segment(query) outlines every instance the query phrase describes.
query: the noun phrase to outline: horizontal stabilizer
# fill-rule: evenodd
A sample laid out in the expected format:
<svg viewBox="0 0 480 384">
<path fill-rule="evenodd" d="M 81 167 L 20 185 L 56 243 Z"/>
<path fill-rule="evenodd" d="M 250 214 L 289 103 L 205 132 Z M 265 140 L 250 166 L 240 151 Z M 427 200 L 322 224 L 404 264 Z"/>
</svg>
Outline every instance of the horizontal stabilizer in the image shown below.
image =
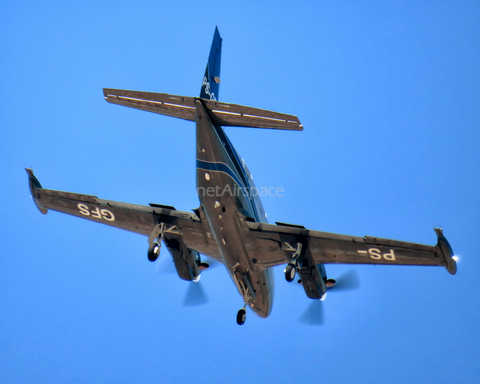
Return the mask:
<svg viewBox="0 0 480 384">
<path fill-rule="evenodd" d="M 104 96 L 106 101 L 111 103 L 147 111 L 191 121 L 195 121 L 196 109 L 195 100 L 201 100 L 210 117 L 211 121 L 215 125 L 274 129 L 291 130 L 296 130 L 300 131 L 304 129 L 300 123 L 298 117 L 266 110 L 238 105 L 191 97 L 179 96 L 160 93 L 145 92 L 113 89 L 104 89 Z"/>
<path fill-rule="evenodd" d="M 165 115 L 192 121 L 195 121 L 195 97 L 183 97 L 160 93 L 143 92 L 135 91 L 112 89 L 103 89 L 106 102 Z"/>
</svg>

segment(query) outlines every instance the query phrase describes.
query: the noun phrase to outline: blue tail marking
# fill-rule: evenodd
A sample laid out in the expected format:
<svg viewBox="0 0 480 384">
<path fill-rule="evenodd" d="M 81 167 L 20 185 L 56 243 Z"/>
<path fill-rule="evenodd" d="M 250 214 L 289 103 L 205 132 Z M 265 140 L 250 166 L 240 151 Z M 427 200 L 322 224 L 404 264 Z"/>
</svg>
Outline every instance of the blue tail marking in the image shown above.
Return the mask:
<svg viewBox="0 0 480 384">
<path fill-rule="evenodd" d="M 213 100 L 219 100 L 220 73 L 221 63 L 221 58 L 222 38 L 221 38 L 217 27 L 216 27 L 206 68 L 202 84 L 200 95 L 201 98 Z"/>
</svg>

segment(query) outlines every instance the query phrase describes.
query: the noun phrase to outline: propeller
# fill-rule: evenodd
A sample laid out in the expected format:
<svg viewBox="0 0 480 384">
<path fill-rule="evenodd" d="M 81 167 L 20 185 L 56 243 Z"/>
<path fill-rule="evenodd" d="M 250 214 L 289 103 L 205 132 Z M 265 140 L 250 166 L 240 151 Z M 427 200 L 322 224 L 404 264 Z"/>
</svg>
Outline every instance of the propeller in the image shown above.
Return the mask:
<svg viewBox="0 0 480 384">
<path fill-rule="evenodd" d="M 169 253 L 162 247 L 161 252 L 159 257 L 155 263 L 155 273 L 168 273 L 175 274 L 177 273 L 175 267 L 173 260 Z M 207 256 L 202 255 L 202 261 L 208 264 L 209 266 L 205 271 L 209 271 L 215 269 L 222 265 L 219 261 L 216 260 Z"/>
<path fill-rule="evenodd" d="M 320 300 L 311 300 L 311 302 L 302 314 L 299 319 L 300 323 L 307 325 L 316 326 L 320 326 L 324 324 L 324 317 L 323 302 Z"/>
<path fill-rule="evenodd" d="M 197 306 L 202 305 L 208 303 L 208 298 L 202 285 L 199 281 L 197 282 L 191 282 L 187 290 L 182 304 L 186 307 Z"/>
<path fill-rule="evenodd" d="M 203 305 L 209 301 L 202 284 L 198 281 L 195 282 L 191 281 L 186 291 L 183 302 L 183 306 L 187 307 Z M 177 274 L 174 262 L 167 250 L 166 251 L 162 246 L 160 255 L 155 264 L 155 273 L 162 273 Z M 209 264 L 208 270 L 218 267 L 221 263 L 209 257 L 202 257 L 203 260 Z"/>
<path fill-rule="evenodd" d="M 344 291 L 355 290 L 360 288 L 360 280 L 358 275 L 356 271 L 352 269 L 339 276 L 336 280 L 336 284 L 328 290 L 337 291 Z"/>
<path fill-rule="evenodd" d="M 301 323 L 312 326 L 320 326 L 324 324 L 324 308 L 322 300 L 311 300 L 310 304 L 309 304 L 300 317 L 299 320 Z M 337 278 L 334 286 L 328 289 L 328 291 L 338 292 L 355 290 L 360 288 L 360 280 L 358 275 L 356 271 L 352 269 L 344 273 Z"/>
<path fill-rule="evenodd" d="M 159 257 L 155 263 L 155 272 L 158 273 L 162 273 L 175 274 L 177 273 L 175 267 L 173 260 L 169 253 L 162 247 L 161 252 Z"/>
</svg>

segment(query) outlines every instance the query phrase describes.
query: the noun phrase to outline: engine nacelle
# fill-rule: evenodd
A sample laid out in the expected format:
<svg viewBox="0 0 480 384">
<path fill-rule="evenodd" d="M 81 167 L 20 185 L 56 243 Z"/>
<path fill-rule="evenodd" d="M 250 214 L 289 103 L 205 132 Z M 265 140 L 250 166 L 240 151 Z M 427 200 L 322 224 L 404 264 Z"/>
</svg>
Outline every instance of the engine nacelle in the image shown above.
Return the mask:
<svg viewBox="0 0 480 384">
<path fill-rule="evenodd" d="M 317 265 L 309 263 L 307 258 L 304 258 L 301 262 L 298 272 L 300 276 L 304 290 L 307 296 L 312 299 L 322 299 L 327 292 L 327 288 L 325 284 L 326 276 L 325 269 L 322 263 Z"/>
<path fill-rule="evenodd" d="M 166 246 L 173 259 L 178 276 L 183 280 L 190 281 L 198 280 L 200 273 L 199 266 L 201 261 L 200 258 L 200 254 L 196 251 L 187 248 L 181 236 L 170 236 L 166 234 L 163 239 Z"/>
</svg>

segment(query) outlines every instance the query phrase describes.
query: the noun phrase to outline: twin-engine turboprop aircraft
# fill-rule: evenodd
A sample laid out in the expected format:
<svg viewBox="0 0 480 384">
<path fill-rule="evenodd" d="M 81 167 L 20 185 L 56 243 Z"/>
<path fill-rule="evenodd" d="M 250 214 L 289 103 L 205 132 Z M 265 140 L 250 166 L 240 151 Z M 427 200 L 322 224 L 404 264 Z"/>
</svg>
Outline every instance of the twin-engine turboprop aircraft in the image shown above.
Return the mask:
<svg viewBox="0 0 480 384">
<path fill-rule="evenodd" d="M 286 263 L 285 277 L 288 282 L 293 281 L 298 272 L 307 297 L 313 299 L 325 298 L 327 290 L 335 286 L 335 280 L 327 278 L 324 264 L 333 263 L 359 264 L 418 265 L 444 266 L 453 275 L 456 271 L 456 264 L 451 247 L 440 229 L 435 229 L 439 240 L 436 246 L 431 246 L 370 237 L 358 237 L 307 230 L 303 226 L 280 223 L 267 224 L 266 215 L 246 165 L 228 138 L 222 126 L 251 127 L 302 131 L 303 127 L 296 116 L 220 102 L 219 93 L 222 39 L 216 28 L 199 98 L 164 94 L 113 89 L 104 89 L 105 101 L 112 103 L 196 122 L 196 144 L 197 188 L 200 206 L 191 213 L 178 211 L 170 206 L 155 204 L 143 206 L 100 199 L 94 196 L 43 189 L 31 169 L 27 169 L 31 194 L 38 209 L 44 214 L 50 209 L 148 236 L 148 260 L 157 261 L 163 241 L 172 257 L 180 279 L 196 282 L 208 264 L 201 261 L 201 253 L 224 264 L 245 305 L 237 312 L 237 324 L 245 323 L 247 306 L 260 317 L 267 318 L 272 310 L 274 284 L 272 267 Z"/>
</svg>

